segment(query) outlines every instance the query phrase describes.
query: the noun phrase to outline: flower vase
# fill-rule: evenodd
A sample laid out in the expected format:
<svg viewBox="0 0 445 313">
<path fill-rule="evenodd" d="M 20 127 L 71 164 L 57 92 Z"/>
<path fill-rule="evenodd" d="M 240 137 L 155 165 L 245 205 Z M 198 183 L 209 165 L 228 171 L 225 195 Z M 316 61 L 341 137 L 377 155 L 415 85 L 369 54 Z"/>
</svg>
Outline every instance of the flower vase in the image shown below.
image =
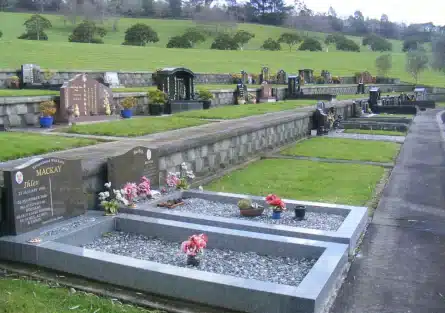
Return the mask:
<svg viewBox="0 0 445 313">
<path fill-rule="evenodd" d="M 306 210 L 305 206 L 301 205 L 297 205 L 294 210 L 295 215 L 295 219 L 298 220 L 303 220 L 305 216 Z"/>
<path fill-rule="evenodd" d="M 198 266 L 200 263 L 199 259 L 196 258 L 196 256 L 190 255 L 188 255 L 187 258 L 187 265 Z"/>
<path fill-rule="evenodd" d="M 272 219 L 276 220 L 281 219 L 281 211 L 273 211 L 272 215 Z"/>
<path fill-rule="evenodd" d="M 130 208 L 135 208 L 138 206 L 134 203 L 129 203 L 128 206 Z"/>
</svg>

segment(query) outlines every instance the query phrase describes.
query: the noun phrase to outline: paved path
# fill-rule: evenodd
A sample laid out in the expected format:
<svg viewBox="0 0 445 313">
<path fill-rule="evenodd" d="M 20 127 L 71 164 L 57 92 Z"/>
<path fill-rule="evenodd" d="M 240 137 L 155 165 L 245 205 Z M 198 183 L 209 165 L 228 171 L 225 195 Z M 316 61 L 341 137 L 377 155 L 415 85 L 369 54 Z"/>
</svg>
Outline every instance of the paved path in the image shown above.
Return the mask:
<svg viewBox="0 0 445 313">
<path fill-rule="evenodd" d="M 401 151 L 363 242 L 360 253 L 354 261 L 346 279 L 332 308 L 330 313 L 445 313 L 445 146 L 435 115 L 441 110 L 429 110 L 416 116 Z"/>
<path fill-rule="evenodd" d="M 398 136 L 380 135 L 362 134 L 350 133 L 336 132 L 332 132 L 325 136 L 328 136 L 326 137 L 341 138 L 350 139 L 365 140 L 386 141 L 401 143 L 403 143 L 406 137 L 402 136 Z"/>
</svg>

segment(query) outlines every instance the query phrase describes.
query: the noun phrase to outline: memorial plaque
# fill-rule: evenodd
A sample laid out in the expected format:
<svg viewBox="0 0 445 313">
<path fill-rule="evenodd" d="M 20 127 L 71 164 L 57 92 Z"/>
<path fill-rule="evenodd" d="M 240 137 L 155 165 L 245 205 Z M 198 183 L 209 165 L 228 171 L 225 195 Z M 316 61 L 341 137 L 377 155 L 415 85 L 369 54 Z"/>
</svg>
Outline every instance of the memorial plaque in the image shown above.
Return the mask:
<svg viewBox="0 0 445 313">
<path fill-rule="evenodd" d="M 60 90 L 60 108 L 58 111 L 60 121 L 68 121 L 71 114 L 70 112 L 74 113 L 75 117 L 102 115 L 106 115 L 106 103 L 113 107 L 113 97 L 112 90 L 96 80 L 89 77 L 85 74 L 78 74 L 72 79 L 64 83 Z"/>
<path fill-rule="evenodd" d="M 5 198 L 3 204 L 4 218 L 2 227 L 8 234 L 15 235 L 33 230 L 50 223 L 81 215 L 86 212 L 86 197 L 82 187 L 82 170 L 80 160 L 68 160 L 52 157 L 50 158 L 35 158 L 21 165 L 10 170 L 3 170 L 4 180 Z"/>
<path fill-rule="evenodd" d="M 104 75 L 104 82 L 108 84 L 110 88 L 116 88 L 120 87 L 120 83 L 118 75 L 116 72 L 106 72 Z"/>
<path fill-rule="evenodd" d="M 158 150 L 150 149 L 140 146 L 132 149 L 121 155 L 109 158 L 107 163 L 108 169 L 108 180 L 111 184 L 112 188 L 119 189 L 129 182 L 139 183 L 142 176 L 146 177 L 150 180 L 152 188 L 156 188 L 159 187 L 159 169 Z"/>
</svg>

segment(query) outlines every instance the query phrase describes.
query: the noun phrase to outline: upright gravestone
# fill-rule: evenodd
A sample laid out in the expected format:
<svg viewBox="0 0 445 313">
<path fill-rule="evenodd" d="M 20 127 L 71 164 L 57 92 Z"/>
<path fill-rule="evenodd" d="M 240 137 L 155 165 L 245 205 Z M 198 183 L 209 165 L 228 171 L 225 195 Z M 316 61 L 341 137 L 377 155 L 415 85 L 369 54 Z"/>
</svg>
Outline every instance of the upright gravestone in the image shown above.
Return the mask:
<svg viewBox="0 0 445 313">
<path fill-rule="evenodd" d="M 152 187 L 159 187 L 159 164 L 158 151 L 153 149 L 149 149 L 145 147 L 138 146 L 121 155 L 109 158 L 107 163 L 108 171 L 108 181 L 111 182 L 112 188 L 119 189 L 129 182 L 139 183 L 142 176 L 147 177 L 150 181 Z"/>
<path fill-rule="evenodd" d="M 122 87 L 119 80 L 118 73 L 114 72 L 106 72 L 104 75 L 104 82 L 109 85 L 110 88 L 118 88 Z"/>
<path fill-rule="evenodd" d="M 22 84 L 26 86 L 27 85 L 31 85 L 38 84 L 42 83 L 41 78 L 41 74 L 40 72 L 41 70 L 39 66 L 34 64 L 23 64 L 21 67 Z"/>
<path fill-rule="evenodd" d="M 60 108 L 58 111 L 58 120 L 64 122 L 70 122 L 72 118 L 80 118 L 88 116 L 103 115 L 110 115 L 115 111 L 112 90 L 96 80 L 89 77 L 85 74 L 78 74 L 72 79 L 64 83 L 60 90 Z"/>
<path fill-rule="evenodd" d="M 287 74 L 286 73 L 284 70 L 281 70 L 277 72 L 277 84 L 281 85 L 285 85 L 286 83 Z"/>
<path fill-rule="evenodd" d="M 245 73 L 244 69 L 242 72 L 241 70 L 241 80 L 242 84 L 248 84 L 248 75 L 246 71 Z"/>
<path fill-rule="evenodd" d="M 275 96 L 274 98 L 272 94 L 272 89 L 270 85 L 266 82 L 263 82 L 261 85 L 260 97 L 259 101 L 260 103 L 271 102 L 276 102 Z"/>
<path fill-rule="evenodd" d="M 267 67 L 262 67 L 260 77 L 260 83 L 267 82 L 269 81 L 269 68 Z"/>
<path fill-rule="evenodd" d="M 52 157 L 50 158 L 35 158 L 13 169 L 3 171 L 4 181 L 4 192 L 3 207 L 4 215 L 1 228 L 2 232 L 11 235 L 16 235 L 33 230 L 50 223 L 81 215 L 86 212 L 86 198 L 82 186 L 82 170 L 80 160 L 68 160 Z"/>
</svg>

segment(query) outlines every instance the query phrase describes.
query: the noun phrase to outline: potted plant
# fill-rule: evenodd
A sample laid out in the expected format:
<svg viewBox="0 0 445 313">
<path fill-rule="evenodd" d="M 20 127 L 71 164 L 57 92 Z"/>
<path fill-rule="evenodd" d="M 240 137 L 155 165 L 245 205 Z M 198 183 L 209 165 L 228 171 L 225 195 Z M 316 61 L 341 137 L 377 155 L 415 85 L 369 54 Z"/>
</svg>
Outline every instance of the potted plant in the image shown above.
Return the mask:
<svg viewBox="0 0 445 313">
<path fill-rule="evenodd" d="M 128 205 L 128 202 L 124 197 L 121 190 L 114 190 L 111 188 L 111 184 L 112 183 L 108 182 L 103 185 L 106 187 L 106 191 L 102 192 L 100 192 L 98 196 L 100 203 L 100 204 L 104 210 L 105 214 L 105 215 L 109 216 L 112 215 L 116 215 L 119 209 L 120 204 Z"/>
<path fill-rule="evenodd" d="M 256 217 L 262 215 L 263 211 L 264 211 L 264 207 L 260 206 L 256 203 L 252 203 L 250 199 L 242 199 L 238 201 L 238 207 L 240 211 L 240 215 L 242 216 L 249 217 Z"/>
<path fill-rule="evenodd" d="M 150 100 L 149 111 L 151 116 L 152 115 L 161 115 L 164 111 L 164 106 L 166 103 L 168 99 L 168 95 L 162 91 L 158 89 L 154 90 L 152 90 L 148 92 L 148 96 Z"/>
<path fill-rule="evenodd" d="M 52 127 L 54 120 L 53 116 L 56 112 L 56 105 L 54 101 L 50 100 L 49 101 L 45 101 L 41 103 L 40 103 L 39 107 L 41 115 L 39 122 L 40 122 L 40 126 L 43 128 L 48 128 Z"/>
<path fill-rule="evenodd" d="M 257 101 L 256 95 L 252 93 L 248 93 L 248 103 L 253 104 L 255 104 Z"/>
<path fill-rule="evenodd" d="M 281 213 L 286 210 L 286 207 L 284 202 L 277 196 L 273 194 L 271 194 L 266 197 L 266 201 L 269 205 L 271 208 L 273 212 L 272 217 L 272 219 L 280 219 L 281 217 Z"/>
<path fill-rule="evenodd" d="M 20 87 L 20 80 L 18 76 L 12 76 L 8 78 L 8 87 L 11 89 L 19 89 Z"/>
<path fill-rule="evenodd" d="M 133 114 L 132 108 L 136 105 L 137 101 L 136 98 L 132 97 L 127 97 L 122 101 L 121 105 L 123 109 L 122 111 L 121 109 L 121 114 L 122 118 L 128 119 L 126 118 L 131 118 Z"/>
<path fill-rule="evenodd" d="M 298 220 L 303 220 L 305 216 L 306 210 L 305 206 L 301 205 L 296 205 L 296 207 L 294 209 L 295 219 Z"/>
<path fill-rule="evenodd" d="M 198 91 L 198 95 L 199 99 L 203 101 L 203 109 L 209 109 L 211 104 L 211 100 L 215 97 L 214 96 L 210 91 L 203 89 L 202 89 Z"/>
<path fill-rule="evenodd" d="M 200 234 L 198 235 L 194 235 L 188 238 L 188 240 L 183 242 L 181 245 L 181 251 L 187 255 L 187 265 L 198 266 L 200 262 L 200 260 L 196 258 L 198 254 L 202 254 L 204 249 L 206 247 L 208 240 L 207 236 L 204 234 Z"/>
<path fill-rule="evenodd" d="M 166 179 L 166 183 L 168 187 L 177 189 L 178 190 L 184 190 L 188 189 L 191 182 L 195 177 L 193 171 L 188 169 L 187 165 L 183 162 L 180 167 L 180 172 L 174 173 L 169 172 Z"/>
</svg>

